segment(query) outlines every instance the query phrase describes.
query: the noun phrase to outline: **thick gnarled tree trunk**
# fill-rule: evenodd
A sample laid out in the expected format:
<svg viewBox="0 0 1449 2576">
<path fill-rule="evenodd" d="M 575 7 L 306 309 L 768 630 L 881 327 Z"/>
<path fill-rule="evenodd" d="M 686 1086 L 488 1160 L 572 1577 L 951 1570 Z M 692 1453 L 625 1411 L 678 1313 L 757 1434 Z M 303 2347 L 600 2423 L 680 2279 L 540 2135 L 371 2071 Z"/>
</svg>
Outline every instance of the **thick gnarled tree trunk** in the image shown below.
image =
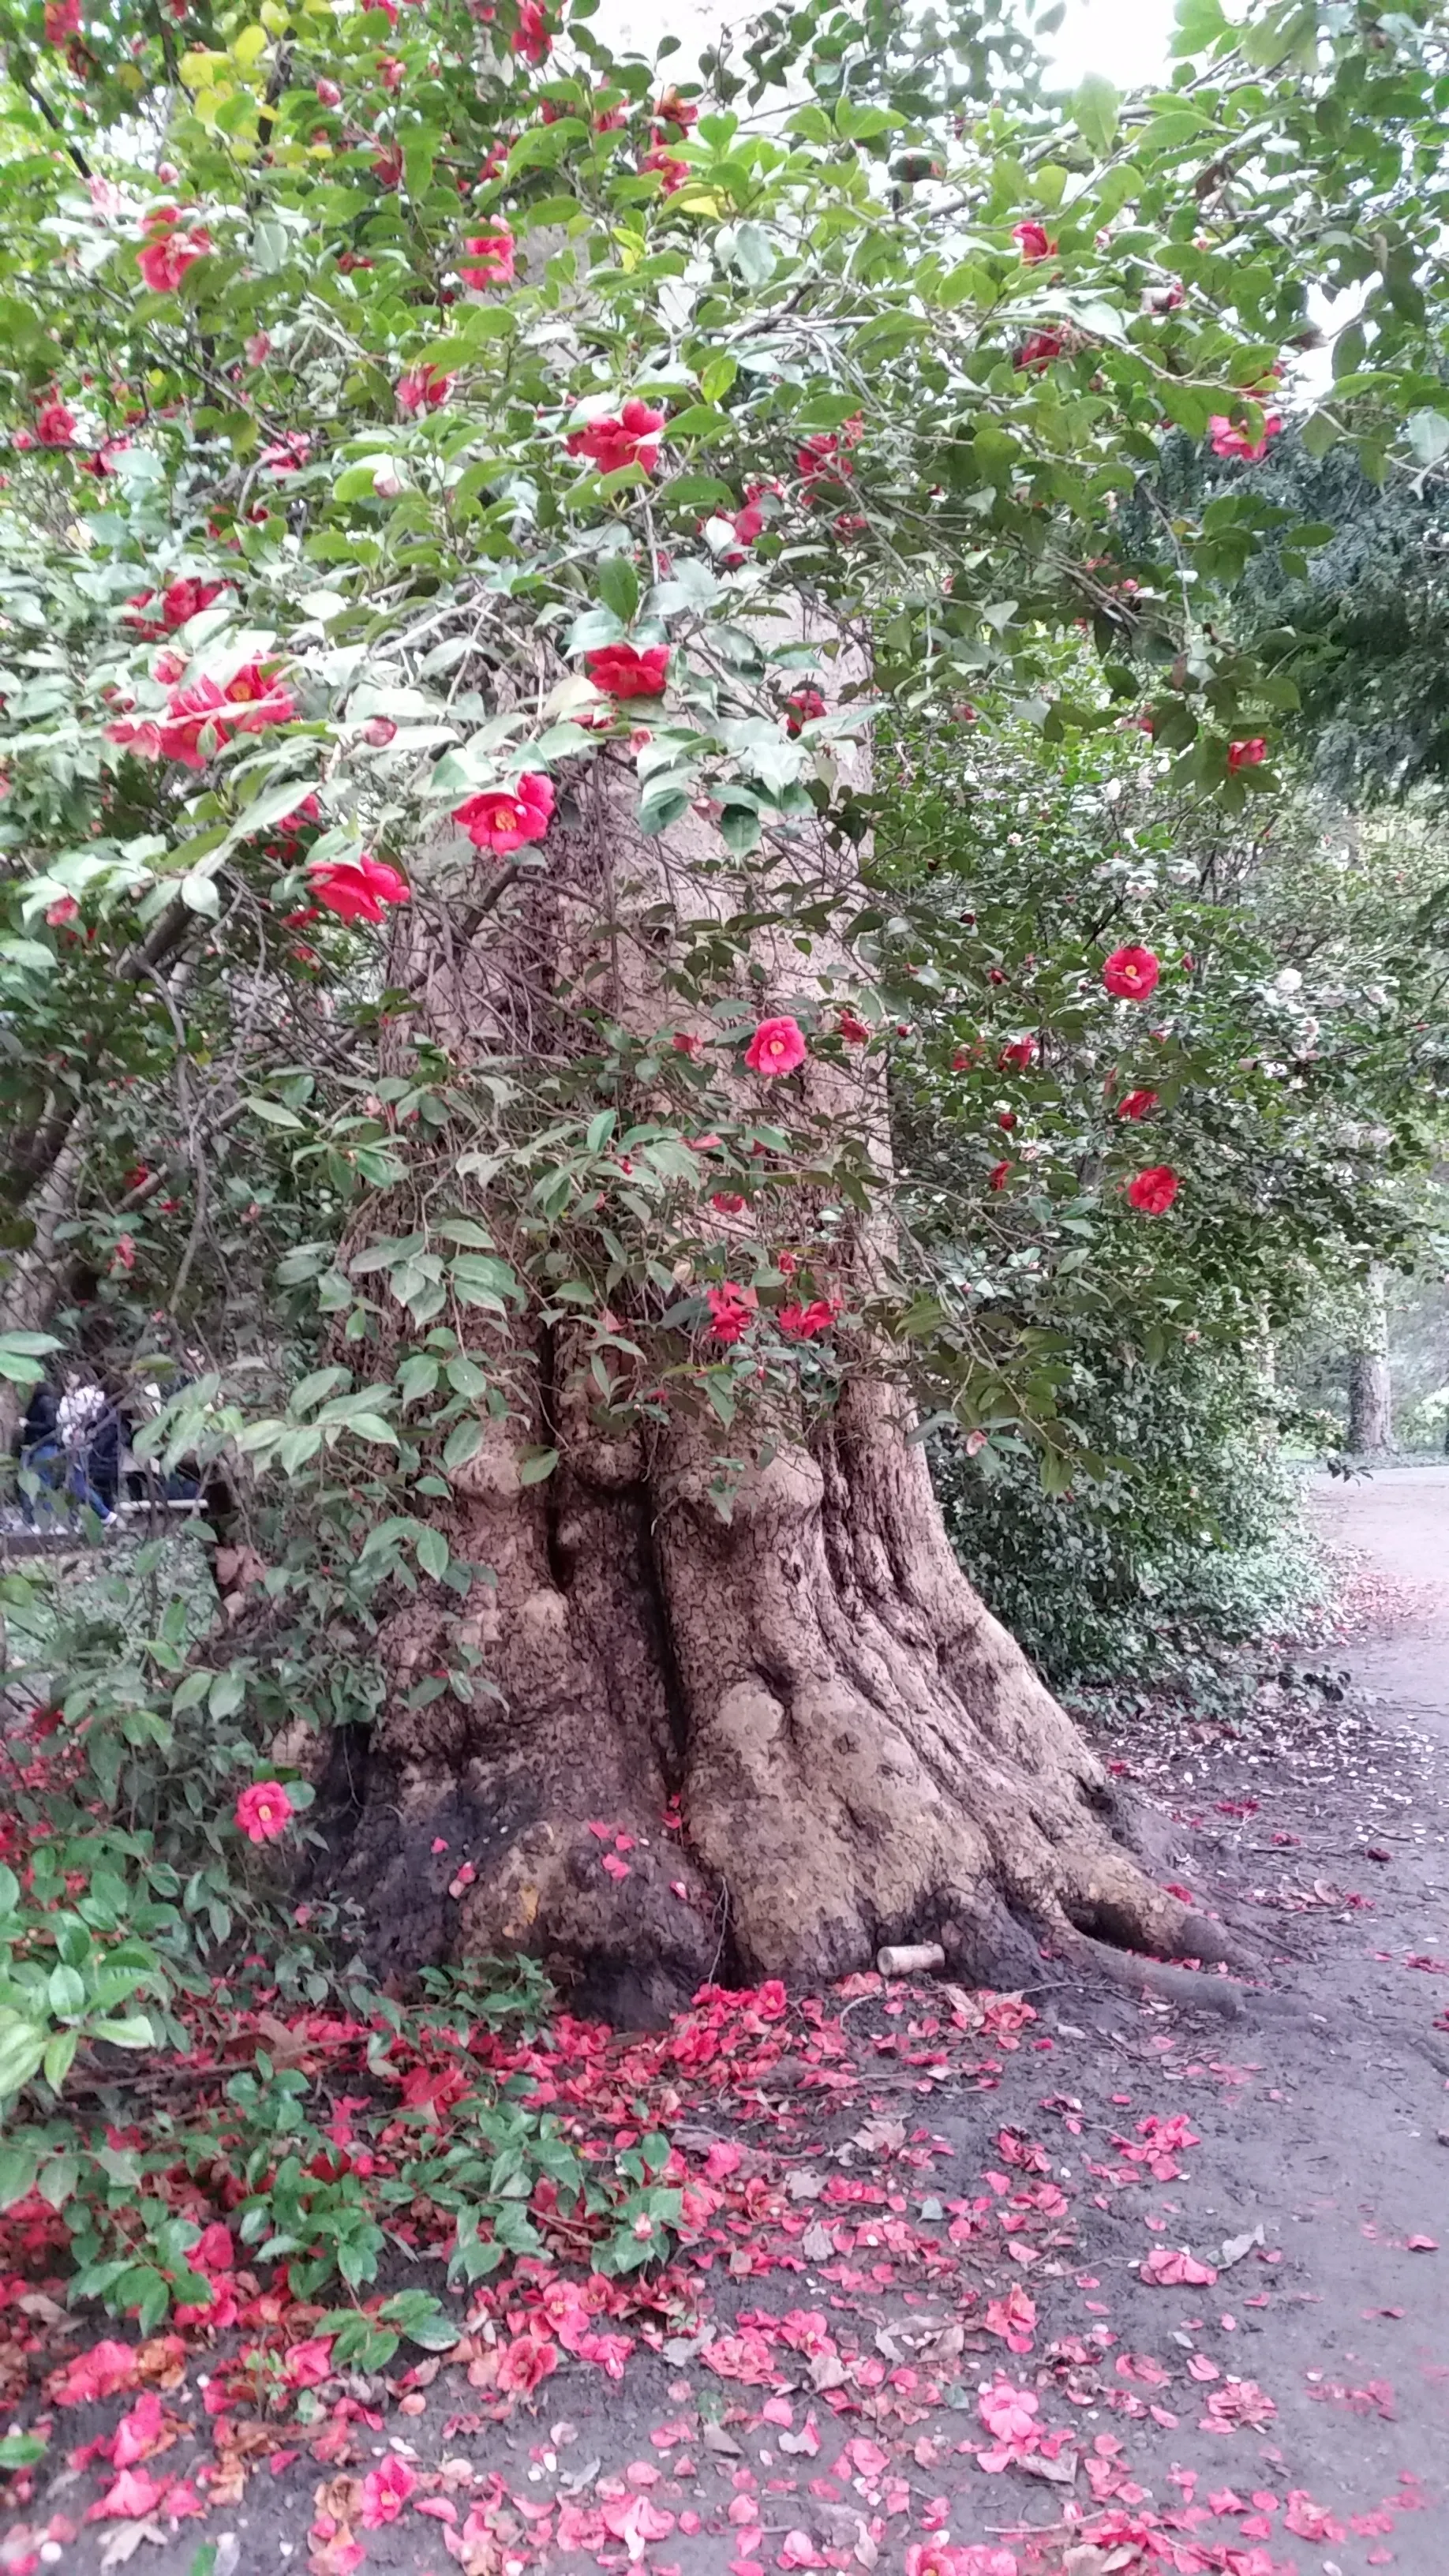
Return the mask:
<svg viewBox="0 0 1449 2576">
<path fill-rule="evenodd" d="M 825 1419 L 778 1421 L 720 1517 L 710 1430 L 698 1418 L 606 1439 L 589 1420 L 586 1379 L 562 1343 L 541 1335 L 512 1349 L 514 1404 L 436 1514 L 454 1555 L 493 1570 L 467 1601 L 430 1584 L 391 1617 L 382 1644 L 395 1684 L 358 1779 L 342 1881 L 368 1908 L 377 1965 L 405 1972 L 421 1961 L 523 1947 L 537 1952 L 571 1996 L 619 2021 L 662 2018 L 705 1980 L 828 1979 L 867 1965 L 881 1943 L 939 1939 L 958 1974 L 1018 1983 L 1036 1971 L 1042 1938 L 1068 1949 L 1082 1933 L 1164 1954 L 1208 1951 L 1212 1937 L 1145 1876 L 1115 1833 L 1103 1768 L 954 1562 L 902 1390 L 863 1365 Z M 685 886 L 702 911 L 709 905 L 691 826 L 669 835 L 662 867 L 624 821 L 622 797 L 596 768 L 581 818 L 550 833 L 547 877 L 515 886 L 470 938 L 467 900 L 446 903 L 445 929 L 428 929 L 429 854 L 390 969 L 454 1059 L 567 1044 L 567 1003 L 584 953 L 611 958 L 608 1009 L 644 1031 L 663 1017 L 658 909 L 647 935 L 627 936 L 628 916 Z M 790 1114 L 825 1136 L 848 1120 L 885 1156 L 880 1078 L 814 1058 L 793 1081 Z M 463 1650 L 477 1655 L 487 1688 L 409 1705 L 409 1694 Z M 522 1485 L 518 1454 L 530 1443 L 558 1447 L 561 1465 L 543 1485 Z M 764 956 L 770 992 L 798 990 L 802 959 L 784 943 Z M 846 1255 L 867 1285 L 880 1252 L 864 1223 Z M 742 1451 L 765 1426 L 740 1421 L 730 1439 Z"/>
</svg>

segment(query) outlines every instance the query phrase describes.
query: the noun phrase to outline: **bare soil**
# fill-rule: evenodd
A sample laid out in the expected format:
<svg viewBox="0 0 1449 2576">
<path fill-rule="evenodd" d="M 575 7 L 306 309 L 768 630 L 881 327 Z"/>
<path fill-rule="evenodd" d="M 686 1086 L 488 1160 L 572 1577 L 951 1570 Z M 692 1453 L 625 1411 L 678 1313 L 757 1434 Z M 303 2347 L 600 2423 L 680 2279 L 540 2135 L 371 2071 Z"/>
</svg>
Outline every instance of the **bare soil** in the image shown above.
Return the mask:
<svg viewBox="0 0 1449 2576">
<path fill-rule="evenodd" d="M 1449 2542 L 1449 1467 L 1318 1489 L 1312 1508 L 1344 1571 L 1339 1605 L 1320 1636 L 1262 1660 L 1248 1690 L 1095 1712 L 1116 1777 L 1151 1804 L 1177 1889 L 1257 1949 L 1265 1993 L 1237 1986 L 1238 2017 L 1184 2010 L 1143 1992 L 1089 1988 L 1047 1959 L 1020 2030 L 947 1987 L 857 1980 L 780 2018 L 772 2064 L 706 2096 L 681 2077 L 677 2132 L 698 2168 L 715 2140 L 742 2151 L 706 2247 L 675 2262 L 673 2313 L 638 2337 L 619 2378 L 571 2357 L 507 2415 L 447 2360 L 426 2389 L 372 2388 L 348 2456 L 317 2462 L 306 2434 L 279 2427 L 277 2468 L 257 2467 L 239 2504 L 177 2528 L 158 2514 L 134 2561 L 158 2576 L 189 2576 L 199 2545 L 223 2541 L 216 2574 L 343 2564 L 307 2538 L 320 2487 L 402 2457 L 417 2485 L 395 2522 L 355 2532 L 370 2568 L 506 2576 L 566 2564 L 709 2576 L 814 2566 L 901 2568 L 934 2537 L 997 2552 L 942 2575 L 1205 2576 L 1447 2576 Z M 1036 2401 L 1036 2425 L 1066 2439 L 995 2466 L 980 2393 L 1002 2379 Z M 46 2466 L 24 2518 L 32 2548 L 54 2514 L 76 2523 L 110 2477 Z M 211 2453 L 198 2357 L 166 2405 L 196 2427 L 155 2468 L 193 2469 Z M 91 2571 L 122 2524 L 99 2522 L 43 2560 Z M 50 2460 L 115 2423 L 119 2401 L 64 2418 Z M 1214 2277 L 1155 2285 L 1140 2267 L 1177 2249 Z M 567 2554 L 559 2498 L 595 2519 Z M 1009 2347 L 1011 2291 L 1034 2311 Z M 643 2496 L 661 2536 L 627 2519 Z M 451 2507 L 453 2522 L 417 2512 L 425 2497 Z"/>
</svg>

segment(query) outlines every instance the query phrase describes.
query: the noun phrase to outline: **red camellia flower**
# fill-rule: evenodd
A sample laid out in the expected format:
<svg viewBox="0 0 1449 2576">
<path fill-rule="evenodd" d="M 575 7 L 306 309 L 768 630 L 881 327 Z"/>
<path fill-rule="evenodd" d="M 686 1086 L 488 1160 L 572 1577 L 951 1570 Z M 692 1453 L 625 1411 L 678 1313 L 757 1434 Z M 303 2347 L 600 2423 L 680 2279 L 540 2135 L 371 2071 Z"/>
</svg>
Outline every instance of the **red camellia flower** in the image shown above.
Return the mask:
<svg viewBox="0 0 1449 2576">
<path fill-rule="evenodd" d="M 807 1051 L 804 1036 L 795 1020 L 788 1016 L 765 1020 L 759 1024 L 746 1051 L 745 1064 L 769 1079 L 791 1073 L 805 1061 Z"/>
<path fill-rule="evenodd" d="M 213 245 L 205 229 L 199 226 L 195 231 L 167 230 L 156 235 L 138 252 L 138 267 L 146 287 L 158 293 L 175 292 L 192 263 L 211 252 Z"/>
<path fill-rule="evenodd" d="M 677 88 L 671 85 L 662 92 L 653 110 L 653 118 L 673 125 L 685 133 L 692 130 L 698 121 L 699 111 L 697 105 L 682 98 Z"/>
<path fill-rule="evenodd" d="M 81 0 L 47 0 L 44 12 L 44 33 L 46 42 L 58 48 L 80 35 L 82 24 Z"/>
<path fill-rule="evenodd" d="M 259 665 L 251 664 L 238 671 L 224 687 L 207 677 L 174 692 L 157 730 L 160 755 L 200 771 L 235 732 L 254 733 L 289 721 L 295 713 L 295 701 L 288 690 L 262 671 Z M 203 752 L 200 738 L 209 732 L 212 748 Z"/>
<path fill-rule="evenodd" d="M 1036 1038 L 1029 1035 L 1010 1042 L 1002 1048 L 998 1058 L 998 1069 L 1029 1070 L 1036 1060 L 1039 1050 Z"/>
<path fill-rule="evenodd" d="M 659 437 L 666 414 L 652 409 L 637 397 L 631 397 L 623 406 L 619 415 L 597 420 L 568 434 L 566 445 L 568 454 L 587 456 L 602 473 L 612 473 L 637 462 L 647 475 L 657 463 Z"/>
<path fill-rule="evenodd" d="M 780 1330 L 789 1338 L 810 1339 L 831 1328 L 838 1311 L 836 1301 L 818 1298 L 807 1304 L 794 1303 L 781 1308 L 777 1318 Z"/>
<path fill-rule="evenodd" d="M 53 398 L 38 408 L 36 415 L 35 436 L 42 446 L 56 449 L 68 447 L 74 442 L 75 417 L 65 404 L 57 398 Z"/>
<path fill-rule="evenodd" d="M 678 192 L 692 175 L 690 164 L 667 150 L 663 145 L 656 144 L 640 158 L 637 166 L 640 175 L 658 174 L 661 180 L 661 192 L 666 198 Z"/>
<path fill-rule="evenodd" d="M 822 718 L 827 712 L 825 699 L 818 689 L 807 685 L 792 692 L 787 701 L 786 731 L 791 737 L 800 735 L 804 723 Z"/>
<path fill-rule="evenodd" d="M 1221 458 L 1232 458 L 1245 462 L 1259 462 L 1266 454 L 1270 441 L 1282 431 L 1283 421 L 1277 413 L 1264 413 L 1261 431 L 1256 440 L 1250 437 L 1248 431 L 1233 424 L 1226 416 L 1212 415 L 1209 421 L 1209 433 L 1214 454 Z"/>
<path fill-rule="evenodd" d="M 239 1794 L 234 1818 L 238 1827 L 255 1845 L 275 1839 L 284 1832 L 295 1811 L 285 1788 L 275 1780 L 251 1785 Z"/>
<path fill-rule="evenodd" d="M 511 231 L 504 225 L 496 229 L 465 238 L 464 249 L 468 256 L 467 263 L 460 262 L 459 272 L 466 286 L 474 291 L 482 291 L 491 285 L 507 285 L 514 281 L 516 244 Z"/>
<path fill-rule="evenodd" d="M 1117 949 L 1104 961 L 1102 979 L 1107 991 L 1117 997 L 1141 1000 L 1149 997 L 1158 983 L 1160 972 L 1159 960 L 1154 952 L 1140 945 L 1127 945 Z"/>
<path fill-rule="evenodd" d="M 721 1215 L 732 1216 L 740 1213 L 744 1210 L 746 1203 L 744 1195 L 736 1192 L 717 1192 L 712 1195 L 710 1203 L 713 1209 Z"/>
<path fill-rule="evenodd" d="M 854 466 L 849 451 L 858 444 L 863 431 L 863 419 L 856 414 L 844 424 L 840 433 L 822 432 L 807 436 L 796 451 L 796 467 L 807 486 L 807 497 L 811 496 L 816 482 L 845 480 L 854 473 Z"/>
<path fill-rule="evenodd" d="M 1017 351 L 1013 363 L 1018 370 L 1028 371 L 1046 366 L 1062 354 L 1064 344 L 1060 333 L 1050 330 L 1031 333 Z"/>
<path fill-rule="evenodd" d="M 1160 1095 L 1153 1089 L 1145 1087 L 1134 1089 L 1125 1094 L 1117 1107 L 1116 1115 L 1120 1118 L 1135 1122 L 1146 1118 L 1158 1105 Z"/>
<path fill-rule="evenodd" d="M 1228 747 L 1227 764 L 1230 773 L 1258 765 L 1265 759 L 1267 751 L 1266 737 L 1256 737 L 1234 742 Z"/>
<path fill-rule="evenodd" d="M 1042 223 L 1035 219 L 1025 219 L 1012 228 L 1012 238 L 1018 246 L 1024 262 L 1033 263 L 1055 255 L 1057 244 L 1049 238 Z"/>
<path fill-rule="evenodd" d="M 664 646 L 650 647 L 641 652 L 627 642 L 589 650 L 586 657 L 589 676 L 600 690 L 621 701 L 658 696 L 664 691 L 670 658 L 669 649 Z"/>
<path fill-rule="evenodd" d="M 1163 1214 L 1171 1208 L 1180 1187 L 1179 1177 L 1169 1166 L 1150 1167 L 1139 1173 L 1128 1183 L 1126 1193 L 1129 1203 L 1135 1210 L 1153 1216 Z"/>
<path fill-rule="evenodd" d="M 872 1035 L 871 1028 L 850 1010 L 842 1010 L 837 1021 L 837 1032 L 846 1043 L 852 1045 L 864 1045 L 869 1043 Z"/>
<path fill-rule="evenodd" d="M 404 174 L 404 155 L 399 145 L 387 144 L 374 154 L 370 166 L 382 186 L 391 190 L 399 188 Z M 380 0 L 372 0 L 372 5 L 380 5 Z"/>
<path fill-rule="evenodd" d="M 402 876 L 392 867 L 364 852 L 356 862 L 318 862 L 308 869 L 308 888 L 314 900 L 346 921 L 382 921 L 386 907 L 408 903 L 411 891 Z"/>
<path fill-rule="evenodd" d="M 453 376 L 437 372 L 429 365 L 406 372 L 398 381 L 395 390 L 398 406 L 409 415 L 440 407 L 451 395 L 455 380 Z"/>
<path fill-rule="evenodd" d="M 545 61 L 552 47 L 552 39 L 539 0 L 520 0 L 518 25 L 510 40 L 513 52 L 536 66 Z"/>
<path fill-rule="evenodd" d="M 710 1329 L 712 1338 L 730 1344 L 740 1340 L 752 1321 L 757 1304 L 756 1291 L 730 1283 L 708 1289 L 707 1300 L 711 1320 Z"/>
<path fill-rule="evenodd" d="M 544 839 L 554 810 L 555 797 L 551 780 L 540 774 L 526 773 L 507 789 L 494 789 L 474 796 L 453 811 L 453 819 L 460 824 L 475 847 L 489 850 L 495 855 L 509 855 L 525 844 Z"/>
<path fill-rule="evenodd" d="M 221 582 L 207 583 L 184 577 L 172 582 L 162 594 L 161 605 L 164 627 L 173 630 L 178 629 L 215 602 L 231 585 Z"/>
<path fill-rule="evenodd" d="M 988 1175 L 989 1187 L 993 1192 L 1001 1190 L 1005 1185 L 1012 1168 L 1010 1160 L 1001 1160 L 992 1167 Z"/>
</svg>

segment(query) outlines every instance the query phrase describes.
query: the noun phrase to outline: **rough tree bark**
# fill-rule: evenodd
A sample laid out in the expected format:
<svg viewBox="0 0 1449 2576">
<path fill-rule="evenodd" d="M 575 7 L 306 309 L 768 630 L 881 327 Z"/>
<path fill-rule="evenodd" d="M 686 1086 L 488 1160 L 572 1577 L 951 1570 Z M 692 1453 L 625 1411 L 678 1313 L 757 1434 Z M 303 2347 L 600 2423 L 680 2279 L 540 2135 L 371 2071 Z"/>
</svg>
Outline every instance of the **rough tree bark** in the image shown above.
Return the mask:
<svg viewBox="0 0 1449 2576">
<path fill-rule="evenodd" d="M 521 1947 L 536 1951 L 573 1998 L 619 2021 L 660 2019 L 704 1980 L 829 1979 L 866 1965 L 881 1943 L 939 1939 L 956 1974 L 1019 1984 L 1040 1973 L 1041 1942 L 1069 1952 L 1088 1937 L 1163 1955 L 1221 1956 L 1215 1934 L 1152 1883 L 1116 1831 L 1105 1770 L 954 1561 L 902 1391 L 883 1376 L 855 1375 L 834 1414 L 814 1426 L 771 1421 L 773 1455 L 746 1474 L 727 1523 L 710 1500 L 714 1445 L 698 1420 L 614 1440 L 597 1436 L 564 1336 L 531 1344 L 517 1418 L 456 1475 L 439 1519 L 455 1554 L 494 1569 L 466 1606 L 438 1585 L 398 1609 L 382 1639 L 394 1690 L 366 1749 L 339 1753 L 331 1781 L 344 1884 L 366 1905 L 379 1968 Z M 662 860 L 632 835 L 601 763 L 580 821 L 550 834 L 548 878 L 518 885 L 470 940 L 466 901 L 429 925 L 427 853 L 416 868 L 422 898 L 398 924 L 389 980 L 410 985 L 423 1021 L 457 1058 L 519 1042 L 522 1011 L 535 1045 L 560 1038 L 539 997 L 568 984 L 602 913 L 613 915 L 614 1009 L 653 1029 L 667 1013 L 657 981 L 658 930 L 628 941 L 619 923 L 672 888 L 707 908 L 689 827 L 667 836 Z M 478 1649 L 496 1695 L 407 1707 L 406 1692 L 460 1642 Z M 861 1118 L 839 1070 L 811 1058 L 790 1113 Z M 559 1447 L 562 1465 L 543 1485 L 521 1486 L 517 1451 L 528 1440 Z M 799 988 L 801 958 L 783 946 L 775 992 Z"/>
<path fill-rule="evenodd" d="M 1348 1449 L 1352 1455 L 1374 1455 L 1392 1447 L 1392 1390 L 1388 1351 L 1387 1292 L 1385 1274 L 1377 1265 L 1371 1272 L 1364 1292 L 1364 1310 L 1359 1340 L 1348 1355 Z"/>
</svg>

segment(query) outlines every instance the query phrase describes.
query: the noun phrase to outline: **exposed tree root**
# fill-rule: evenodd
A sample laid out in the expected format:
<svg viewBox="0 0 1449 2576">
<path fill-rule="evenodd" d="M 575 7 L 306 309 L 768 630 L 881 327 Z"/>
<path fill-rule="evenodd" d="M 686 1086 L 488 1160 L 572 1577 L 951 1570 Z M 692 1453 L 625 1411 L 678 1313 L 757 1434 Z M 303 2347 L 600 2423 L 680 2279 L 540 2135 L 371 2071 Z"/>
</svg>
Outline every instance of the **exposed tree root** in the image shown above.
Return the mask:
<svg viewBox="0 0 1449 2576">
<path fill-rule="evenodd" d="M 1286 2021 L 1354 2046 L 1361 2053 L 1366 2036 L 1421 2056 L 1436 2073 L 1449 2078 L 1449 2043 L 1412 2025 L 1319 2008 L 1301 1996 L 1189 1969 L 1163 1960 L 1135 1956 L 1095 1939 L 1084 1939 L 1076 1946 L 1092 1981 L 1104 1979 L 1116 1988 L 1148 1993 L 1185 2010 L 1214 2013 L 1229 2021 Z"/>
</svg>

